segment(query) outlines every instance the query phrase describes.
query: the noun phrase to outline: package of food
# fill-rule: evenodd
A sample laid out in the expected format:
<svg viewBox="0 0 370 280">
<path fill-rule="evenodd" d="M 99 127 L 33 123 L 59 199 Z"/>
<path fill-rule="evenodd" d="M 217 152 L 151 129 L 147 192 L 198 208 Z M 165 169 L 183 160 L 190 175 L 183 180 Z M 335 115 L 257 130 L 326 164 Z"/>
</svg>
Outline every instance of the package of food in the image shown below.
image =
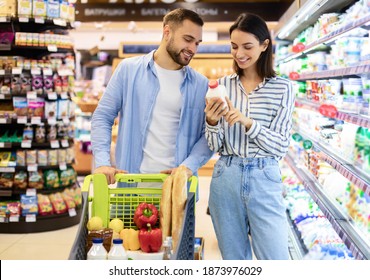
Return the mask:
<svg viewBox="0 0 370 280">
<path fill-rule="evenodd" d="M 14 74 L 12 75 L 11 86 L 11 90 L 12 94 L 19 94 L 21 91 L 21 78 L 20 74 Z"/>
<path fill-rule="evenodd" d="M 21 210 L 22 216 L 25 216 L 29 214 L 33 214 L 37 215 L 38 213 L 38 209 L 37 196 L 30 196 L 25 194 L 21 194 L 20 199 L 21 206 Z"/>
<path fill-rule="evenodd" d="M 32 91 L 37 92 L 35 93 L 39 95 L 43 93 L 43 86 L 44 88 L 43 81 L 43 76 L 41 75 L 32 75 Z"/>
<path fill-rule="evenodd" d="M 27 165 L 34 164 L 38 163 L 37 162 L 37 150 L 27 150 L 26 153 L 26 159 Z"/>
<path fill-rule="evenodd" d="M 57 193 L 51 194 L 50 193 L 49 198 L 52 204 L 54 212 L 57 214 L 59 214 L 67 212 L 67 207 L 60 193 L 59 192 Z"/>
<path fill-rule="evenodd" d="M 27 94 L 27 92 L 31 91 L 32 87 L 32 80 L 31 73 L 27 71 L 23 71 L 21 75 L 21 93 L 23 94 Z"/>
<path fill-rule="evenodd" d="M 107 228 L 100 230 L 96 230 L 90 231 L 88 232 L 86 248 L 86 252 L 88 252 L 92 245 L 92 239 L 95 238 L 102 238 L 103 240 L 103 245 L 108 252 L 109 252 L 111 246 L 113 233 L 113 229 Z"/>
<path fill-rule="evenodd" d="M 59 171 L 60 185 L 62 187 L 66 187 L 70 186 L 70 172 L 67 168 L 67 170 L 63 170 Z"/>
<path fill-rule="evenodd" d="M 27 98 L 23 97 L 13 97 L 13 104 L 14 110 L 18 117 L 19 116 L 27 116 L 28 111 L 28 107 Z"/>
<path fill-rule="evenodd" d="M 47 170 L 45 171 L 44 172 L 45 187 L 47 188 L 58 188 L 59 186 L 59 176 L 58 171 L 54 170 Z"/>
<path fill-rule="evenodd" d="M 28 106 L 28 117 L 44 117 L 44 113 L 45 101 L 43 98 L 37 98 L 35 99 L 29 99 L 27 100 Z"/>
<path fill-rule="evenodd" d="M 68 106 L 69 100 L 59 99 L 57 102 L 57 118 L 60 119 L 65 118 L 63 117 L 68 117 Z"/>
<path fill-rule="evenodd" d="M 25 150 L 17 150 L 16 153 L 16 162 L 17 166 L 25 166 L 26 164 L 26 154 Z"/>
<path fill-rule="evenodd" d="M 51 202 L 48 196 L 43 194 L 37 194 L 38 202 L 38 210 L 40 215 L 49 215 L 53 214 L 53 210 Z"/>
<path fill-rule="evenodd" d="M 68 148 L 66 151 L 66 162 L 67 164 L 71 164 L 73 161 L 75 157 L 74 147 L 70 147 L 72 148 Z"/>
<path fill-rule="evenodd" d="M 14 151 L 8 151 L 6 152 L 0 152 L 0 167 L 15 167 L 16 165 L 16 152 Z"/>
<path fill-rule="evenodd" d="M 68 209 L 71 209 L 76 208 L 76 204 L 72 196 L 67 192 L 63 191 L 61 194 Z"/>
<path fill-rule="evenodd" d="M 47 162 L 48 152 L 47 150 L 38 150 L 37 153 L 37 162 L 39 166 L 47 166 Z"/>
<path fill-rule="evenodd" d="M 7 213 L 9 217 L 13 217 L 14 216 L 19 217 L 21 214 L 21 203 L 17 201 L 13 202 L 11 202 L 7 203 Z"/>
<path fill-rule="evenodd" d="M 43 174 L 41 170 L 37 171 L 37 172 L 35 171 L 29 172 L 28 185 L 29 188 L 41 189 L 44 187 L 44 183 Z"/>
<path fill-rule="evenodd" d="M 57 150 L 48 150 L 48 165 L 56 166 L 58 163 L 58 161 Z"/>
<path fill-rule="evenodd" d="M 15 173 L 14 178 L 14 187 L 20 189 L 26 189 L 28 184 L 28 176 L 26 171 L 19 171 Z"/>
<path fill-rule="evenodd" d="M 13 187 L 13 182 L 14 184 L 13 178 L 14 180 L 14 174 L 12 173 L 0 173 L 0 188 L 2 188 L 9 189 Z"/>
<path fill-rule="evenodd" d="M 57 102 L 55 101 L 46 101 L 45 104 L 45 118 L 56 118 L 57 104 Z"/>
</svg>

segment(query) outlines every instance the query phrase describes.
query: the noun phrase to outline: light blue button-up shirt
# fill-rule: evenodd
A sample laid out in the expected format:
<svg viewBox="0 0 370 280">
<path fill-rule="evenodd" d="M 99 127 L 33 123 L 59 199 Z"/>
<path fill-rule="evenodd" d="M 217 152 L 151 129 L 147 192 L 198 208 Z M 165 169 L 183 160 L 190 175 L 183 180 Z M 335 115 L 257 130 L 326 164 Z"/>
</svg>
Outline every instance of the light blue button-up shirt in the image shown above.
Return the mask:
<svg viewBox="0 0 370 280">
<path fill-rule="evenodd" d="M 106 166 L 111 166 L 110 157 L 111 135 L 114 120 L 119 113 L 119 127 L 115 155 L 117 168 L 126 170 L 130 173 L 139 173 L 143 155 L 143 149 L 155 101 L 159 91 L 159 85 L 153 60 L 154 50 L 147 55 L 124 59 L 119 65 L 113 74 L 103 95 L 92 117 L 92 150 L 94 155 L 95 167 Z M 183 67 L 184 78 L 180 89 L 183 101 L 178 131 L 173 132 L 177 134 L 176 141 L 175 167 L 181 164 L 186 165 L 196 175 L 197 170 L 209 160 L 213 153 L 209 148 L 205 136 L 205 98 L 208 82 L 207 78 L 196 72 L 190 66 Z"/>
</svg>

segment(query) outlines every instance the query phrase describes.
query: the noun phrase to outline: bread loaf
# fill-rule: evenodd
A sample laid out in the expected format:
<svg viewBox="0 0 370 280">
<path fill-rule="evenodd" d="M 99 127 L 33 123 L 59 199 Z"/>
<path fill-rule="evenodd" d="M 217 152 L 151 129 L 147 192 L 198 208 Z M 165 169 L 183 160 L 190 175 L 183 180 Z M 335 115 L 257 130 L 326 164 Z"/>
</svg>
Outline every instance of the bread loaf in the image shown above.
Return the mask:
<svg viewBox="0 0 370 280">
<path fill-rule="evenodd" d="M 177 246 L 180 236 L 181 228 L 183 221 L 184 217 L 184 213 L 187 197 L 187 170 L 186 166 L 182 165 L 177 168 L 177 169 L 174 175 L 173 181 L 172 194 L 172 231 L 173 249 L 176 250 Z"/>
<path fill-rule="evenodd" d="M 159 218 L 160 220 L 160 228 L 162 232 L 162 237 L 164 241 L 167 236 L 171 236 L 171 228 L 172 198 L 172 194 L 173 176 L 171 175 L 167 177 L 162 186 L 162 194 L 160 204 Z"/>
</svg>

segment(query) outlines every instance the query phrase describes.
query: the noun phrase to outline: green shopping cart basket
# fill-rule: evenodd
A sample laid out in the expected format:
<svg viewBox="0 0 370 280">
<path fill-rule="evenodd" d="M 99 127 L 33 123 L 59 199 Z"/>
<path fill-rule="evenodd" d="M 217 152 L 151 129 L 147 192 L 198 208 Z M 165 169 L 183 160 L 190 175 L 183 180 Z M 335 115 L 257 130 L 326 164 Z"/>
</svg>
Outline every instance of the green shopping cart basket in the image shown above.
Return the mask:
<svg viewBox="0 0 370 280">
<path fill-rule="evenodd" d="M 89 217 L 98 216 L 102 218 L 104 227 L 107 227 L 111 219 L 116 218 L 123 220 L 124 224 L 124 228 L 134 228 L 133 218 L 136 207 L 142 202 L 152 203 L 160 210 L 160 204 L 162 188 L 140 188 L 134 187 L 120 188 L 116 188 L 108 186 L 105 175 L 101 174 L 94 174 L 85 177 L 82 189 L 82 195 L 83 205 L 80 222 L 76 237 L 69 256 L 69 260 L 86 260 L 87 252 L 87 239 L 88 235 L 87 224 Z M 178 245 L 173 254 L 171 259 L 182 260 L 194 260 L 194 254 L 195 216 L 195 197 L 198 181 L 197 177 L 193 176 L 189 180 L 190 184 L 179 241 Z M 168 176 L 165 174 L 117 174 L 115 177 L 117 182 L 122 182 L 130 184 L 145 183 L 163 183 Z M 91 181 L 93 184 L 92 193 L 89 193 Z M 91 210 L 91 216 L 88 215 Z"/>
</svg>

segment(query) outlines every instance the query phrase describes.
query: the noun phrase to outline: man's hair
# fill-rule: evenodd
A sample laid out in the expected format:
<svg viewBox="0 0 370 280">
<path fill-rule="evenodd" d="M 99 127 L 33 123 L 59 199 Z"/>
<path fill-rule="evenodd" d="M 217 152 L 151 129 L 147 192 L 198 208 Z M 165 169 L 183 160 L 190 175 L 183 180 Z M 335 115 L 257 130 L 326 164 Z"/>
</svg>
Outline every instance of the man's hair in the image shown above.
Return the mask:
<svg viewBox="0 0 370 280">
<path fill-rule="evenodd" d="M 163 19 L 163 26 L 168 25 L 173 26 L 177 26 L 183 23 L 183 21 L 188 20 L 202 27 L 204 23 L 200 16 L 195 12 L 194 11 L 182 8 L 178 8 L 178 9 L 173 10 L 165 15 Z"/>
</svg>

